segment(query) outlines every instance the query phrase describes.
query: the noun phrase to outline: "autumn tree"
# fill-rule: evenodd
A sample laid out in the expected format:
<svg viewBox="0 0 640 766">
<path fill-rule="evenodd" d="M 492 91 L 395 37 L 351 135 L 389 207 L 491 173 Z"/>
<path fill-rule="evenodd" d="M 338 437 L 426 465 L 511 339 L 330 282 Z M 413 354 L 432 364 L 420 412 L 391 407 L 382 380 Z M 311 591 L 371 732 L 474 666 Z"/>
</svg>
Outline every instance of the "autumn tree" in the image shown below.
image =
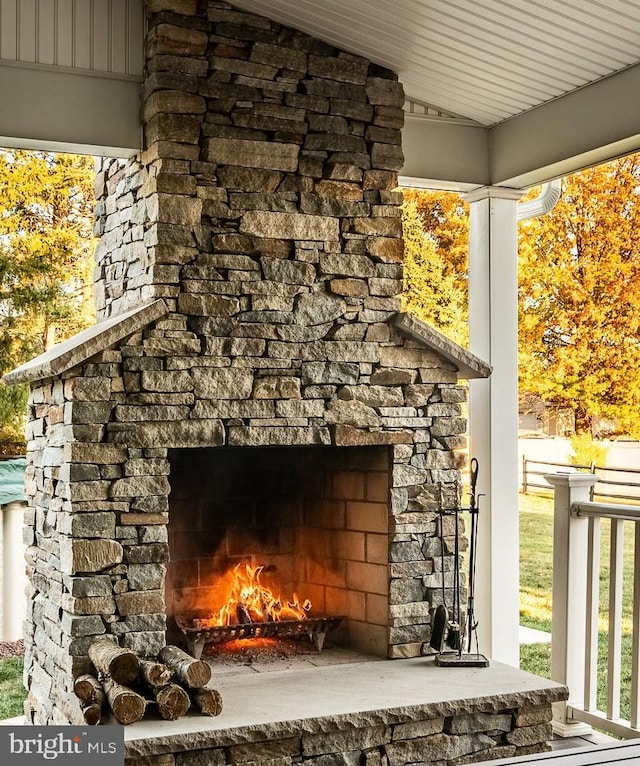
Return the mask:
<svg viewBox="0 0 640 766">
<path fill-rule="evenodd" d="M 590 432 L 595 418 L 603 418 L 615 424 L 618 431 L 636 437 L 640 436 L 640 307 L 640 156 L 634 155 L 565 178 L 561 200 L 548 215 L 521 223 L 519 243 L 520 390 L 537 393 L 543 399 L 574 408 L 577 431 Z"/>
<path fill-rule="evenodd" d="M 640 155 L 634 155 L 571 176 L 564 181 L 563 196 L 551 213 L 519 224 L 519 325 L 520 391 L 574 410 L 577 430 L 589 433 L 596 419 L 606 420 L 620 432 L 640 437 L 640 384 L 635 373 L 640 364 Z M 407 252 L 405 260 L 405 308 L 444 330 L 454 315 L 466 323 L 466 294 L 468 231 L 468 211 L 458 195 L 438 192 L 405 191 L 404 223 Z M 462 337 L 458 328 L 453 334 L 454 340 Z M 531 190 L 528 196 L 536 196 L 539 190 Z"/>
<path fill-rule="evenodd" d="M 93 266 L 93 185 L 94 171 L 93 160 L 87 157 L 5 150 L 0 152 L 0 361 L 1 375 L 93 322 L 93 303 L 91 297 L 91 274 Z M 22 432 L 26 394 L 23 388 L 0 385 L 0 441 L 14 441 Z"/>
<path fill-rule="evenodd" d="M 405 190 L 403 209 L 403 232 L 405 245 L 404 272 L 403 309 L 434 326 L 456 342 L 466 344 L 468 338 L 467 323 L 467 300 L 466 257 L 468 230 L 467 212 L 458 195 L 445 193 Z"/>
<path fill-rule="evenodd" d="M 434 239 L 437 252 L 442 261 L 444 271 L 454 277 L 466 296 L 466 280 L 468 265 L 469 220 L 469 206 L 458 192 L 418 190 L 414 189 L 405 189 L 403 195 L 405 202 L 414 202 L 424 228 Z"/>
</svg>

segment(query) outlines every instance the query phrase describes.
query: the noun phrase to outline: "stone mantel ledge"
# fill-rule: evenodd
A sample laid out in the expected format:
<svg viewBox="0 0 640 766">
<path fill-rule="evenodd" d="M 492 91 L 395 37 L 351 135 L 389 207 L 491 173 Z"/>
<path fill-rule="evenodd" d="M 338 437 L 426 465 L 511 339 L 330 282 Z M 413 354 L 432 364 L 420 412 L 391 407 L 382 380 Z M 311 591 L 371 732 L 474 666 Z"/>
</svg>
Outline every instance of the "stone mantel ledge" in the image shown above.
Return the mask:
<svg viewBox="0 0 640 766">
<path fill-rule="evenodd" d="M 168 310 L 164 300 L 155 300 L 150 302 L 137 306 L 122 314 L 103 320 L 66 340 L 3 376 L 2 380 L 7 384 L 25 383 L 48 378 L 64 373 L 136 332 L 142 329 L 152 322 L 166 315 Z"/>
<path fill-rule="evenodd" d="M 410 314 L 405 312 L 399 312 L 394 319 L 394 325 L 402 334 L 415 340 L 434 351 L 454 365 L 459 378 L 468 379 L 488 378 L 491 374 L 493 368 L 489 364 L 458 344 L 448 338 L 434 327 Z"/>
<path fill-rule="evenodd" d="M 219 690 L 223 699 L 223 713 L 214 719 L 195 714 L 186 716 L 176 721 L 144 720 L 125 728 L 125 757 L 130 758 L 222 747 L 373 727 L 381 727 L 448 716 L 496 712 L 517 708 L 554 703 L 568 699 L 568 687 L 493 661 L 489 668 L 442 668 L 435 665 L 433 656 L 401 660 L 373 659 L 369 661 L 330 665 L 308 669 L 242 673 L 225 673 L 216 678 L 215 665 L 211 686 Z"/>
</svg>

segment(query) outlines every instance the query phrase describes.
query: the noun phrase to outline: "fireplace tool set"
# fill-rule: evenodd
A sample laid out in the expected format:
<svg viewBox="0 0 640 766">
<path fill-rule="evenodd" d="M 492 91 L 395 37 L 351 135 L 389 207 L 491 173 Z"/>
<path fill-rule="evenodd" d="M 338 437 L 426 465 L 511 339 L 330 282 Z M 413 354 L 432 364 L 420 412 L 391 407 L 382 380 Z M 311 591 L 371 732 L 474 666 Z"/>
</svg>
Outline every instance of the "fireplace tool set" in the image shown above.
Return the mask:
<svg viewBox="0 0 640 766">
<path fill-rule="evenodd" d="M 468 508 L 457 508 L 451 513 L 440 512 L 440 536 L 442 591 L 442 603 L 438 605 L 433 615 L 430 645 L 437 653 L 435 659 L 436 664 L 443 667 L 487 667 L 490 661 L 478 651 L 477 624 L 474 610 L 479 502 L 481 495 L 477 495 L 478 462 L 475 457 L 471 461 L 470 482 L 470 500 Z M 469 562 L 467 584 L 467 603 L 464 617 L 461 603 L 462 593 L 460 570 L 460 549 L 459 514 L 464 511 L 469 512 L 470 520 Z M 447 515 L 453 516 L 454 526 L 454 546 L 451 603 L 447 604 L 446 587 L 444 522 Z M 471 651 L 475 641 L 475 652 Z"/>
</svg>

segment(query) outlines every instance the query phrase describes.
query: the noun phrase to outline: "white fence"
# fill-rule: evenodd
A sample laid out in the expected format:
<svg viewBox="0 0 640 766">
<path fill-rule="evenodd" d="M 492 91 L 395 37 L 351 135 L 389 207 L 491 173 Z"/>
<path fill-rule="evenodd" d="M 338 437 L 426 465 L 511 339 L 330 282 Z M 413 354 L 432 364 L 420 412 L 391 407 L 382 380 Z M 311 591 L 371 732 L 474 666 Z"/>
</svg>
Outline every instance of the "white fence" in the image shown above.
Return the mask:
<svg viewBox="0 0 640 766">
<path fill-rule="evenodd" d="M 599 480 L 594 489 L 594 499 L 605 500 L 609 498 L 640 502 L 640 441 L 603 440 L 597 443 L 607 450 L 605 465 L 589 466 L 579 466 L 583 469 L 590 470 L 597 475 Z M 521 438 L 518 442 L 519 462 L 519 482 L 523 492 L 534 491 L 539 489 L 551 491 L 551 487 L 544 478 L 547 473 L 568 470 L 575 470 L 576 466 L 570 463 L 569 459 L 572 449 L 569 439 L 560 437 Z"/>
</svg>

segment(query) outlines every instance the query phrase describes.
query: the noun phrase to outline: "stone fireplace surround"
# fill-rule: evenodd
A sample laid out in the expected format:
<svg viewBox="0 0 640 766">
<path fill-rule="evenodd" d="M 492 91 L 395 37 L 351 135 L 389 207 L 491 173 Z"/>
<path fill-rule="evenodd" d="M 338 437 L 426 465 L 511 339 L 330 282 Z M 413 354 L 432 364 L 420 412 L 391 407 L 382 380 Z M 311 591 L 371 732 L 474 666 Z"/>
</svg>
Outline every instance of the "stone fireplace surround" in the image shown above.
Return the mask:
<svg viewBox="0 0 640 766">
<path fill-rule="evenodd" d="M 191 587 L 179 580 L 180 547 L 169 544 L 189 527 L 174 493 L 182 486 L 178 456 L 247 456 L 293 449 L 295 462 L 341 462 L 342 468 L 320 488 L 344 516 L 343 531 L 360 541 L 332 565 L 340 579 L 306 577 L 318 604 L 347 613 L 347 642 L 385 658 L 417 658 L 426 651 L 430 634 L 429 614 L 451 582 L 452 517 L 440 531 L 440 514 L 458 507 L 466 424 L 460 410 L 466 395 L 457 378 L 488 377 L 489 366 L 423 323 L 398 312 L 402 280 L 402 246 L 397 171 L 401 166 L 402 89 L 394 73 L 265 19 L 213 0 L 149 0 L 143 123 L 146 149 L 134 161 L 105 161 L 97 179 L 96 325 L 5 377 L 6 381 L 30 383 L 26 537 L 29 587 L 25 635 L 28 720 L 40 724 L 81 723 L 79 707 L 71 692 L 73 679 L 89 668 L 88 647 L 99 635 L 152 657 L 167 641 L 167 615 Z M 385 473 L 385 482 L 365 483 L 354 466 L 366 454 L 367 471 Z M 210 763 L 163 751 L 149 763 Z M 538 720 L 561 693 L 556 690 L 535 698 Z M 534 731 L 534 741 L 512 747 L 542 746 L 548 729 Z M 509 726 L 521 726 L 514 701 L 509 698 Z M 328 534 L 326 517 L 316 510 L 314 522 Z M 440 532 L 445 540 L 443 572 Z"/>
<path fill-rule="evenodd" d="M 164 585 L 170 553 L 168 526 L 175 533 L 188 522 L 178 500 L 171 511 L 172 465 L 197 463 L 196 455 L 238 456 L 256 464 L 256 452 L 284 461 L 282 439 L 298 460 L 326 471 L 332 462 L 342 466 L 313 497 L 301 497 L 301 508 L 321 526 L 331 527 L 331 514 L 322 507 L 330 494 L 334 511 L 345 516 L 345 531 L 358 535 L 366 550 L 351 549 L 340 564 L 348 580 L 315 586 L 315 599 L 324 605 L 340 597 L 345 611 L 355 609 L 348 632 L 355 646 L 392 659 L 422 655 L 430 635 L 429 612 L 441 597 L 442 571 L 438 510 L 453 508 L 459 497 L 459 454 L 441 444 L 452 439 L 458 446 L 463 422 L 458 409 L 465 390 L 455 384 L 454 351 L 461 364 L 484 365 L 407 316 L 390 317 L 390 324 L 414 335 L 423 330 L 430 343 L 440 342 L 441 350 L 399 343 L 380 346 L 387 353 L 406 354 L 405 365 L 417 360 L 427 375 L 447 381 L 386 386 L 334 386 L 348 397 L 354 388 L 358 397 L 333 400 L 343 423 L 329 413 L 311 425 L 254 418 L 240 419 L 237 413 L 263 400 L 230 398 L 240 392 L 228 386 L 225 399 L 208 400 L 222 417 L 204 420 L 191 415 L 205 402 L 197 396 L 197 378 L 203 368 L 214 380 L 218 369 L 192 358 L 181 378 L 189 396 L 168 392 L 127 390 L 131 384 L 125 368 L 150 364 L 156 389 L 175 382 L 171 366 L 187 359 L 157 353 L 158 338 L 153 332 L 168 314 L 163 301 L 157 301 L 101 323 L 13 373 L 11 380 L 31 380 L 30 452 L 27 473 L 27 558 L 30 586 L 25 638 L 29 699 L 34 722 L 75 721 L 79 711 L 71 694 L 73 678 L 89 669 L 88 647 L 97 636 L 110 635 L 122 645 L 153 657 L 166 642 L 167 598 Z M 445 586 L 450 584 L 453 527 L 445 528 Z M 378 400 L 402 395 L 406 406 L 384 407 Z M 299 397 L 277 400 L 305 407 L 304 387 Z M 178 494 L 184 483 L 178 469 L 172 478 Z M 381 377 L 398 375 L 397 368 L 380 368 Z M 169 404 L 177 395 L 193 402 L 189 405 Z M 377 424 L 368 428 L 359 420 L 363 413 Z M 181 572 L 179 547 L 174 554 L 175 567 Z M 180 419 L 160 420 L 174 410 Z M 145 397 L 166 403 L 140 404 Z M 228 406 L 235 417 L 222 416 Z M 256 375 L 255 390 L 264 381 Z"/>
</svg>

